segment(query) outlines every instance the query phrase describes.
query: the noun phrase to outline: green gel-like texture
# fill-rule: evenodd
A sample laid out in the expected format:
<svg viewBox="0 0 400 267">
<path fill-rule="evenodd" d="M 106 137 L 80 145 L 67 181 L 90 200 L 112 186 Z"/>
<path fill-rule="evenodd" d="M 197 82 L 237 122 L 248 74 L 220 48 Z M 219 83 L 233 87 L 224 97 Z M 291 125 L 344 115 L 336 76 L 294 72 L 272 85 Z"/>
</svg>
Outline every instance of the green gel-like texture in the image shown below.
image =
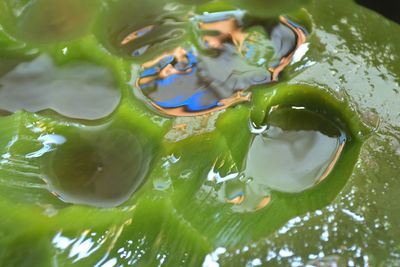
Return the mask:
<svg viewBox="0 0 400 267">
<path fill-rule="evenodd" d="M 107 263 L 111 266 L 199 266 L 208 260 L 217 261 L 222 266 L 244 266 L 249 263 L 279 266 L 331 263 L 346 265 L 394 266 L 398 264 L 400 243 L 400 208 L 398 202 L 400 163 L 400 63 L 400 26 L 371 11 L 361 7 L 349 0 L 311 1 L 300 10 L 298 5 L 284 6 L 290 1 L 221 1 L 190 7 L 187 1 L 185 9 L 219 11 L 224 7 L 240 7 L 259 17 L 261 9 L 270 2 L 271 10 L 264 17 L 276 16 L 283 12 L 310 32 L 306 54 L 286 69 L 276 84 L 254 88 L 251 102 L 233 107 L 208 117 L 182 118 L 164 117 L 148 107 L 132 89 L 132 68 L 137 67 L 136 62 L 111 49 L 97 26 L 106 27 L 111 24 L 99 22 L 111 1 L 105 1 L 93 9 L 94 26 L 90 17 L 81 28 L 57 33 L 51 30 L 40 39 L 36 32 L 42 30 L 34 25 L 20 24 L 38 31 L 22 31 L 14 26 L 15 18 L 29 1 L 7 1 L 0 2 L 0 76 L 5 75 L 21 62 L 29 61 L 46 52 L 59 66 L 81 60 L 108 67 L 117 82 L 122 101 L 111 115 L 95 121 L 70 119 L 49 110 L 36 113 L 20 111 L 0 117 L 0 266 L 100 266 Z M 269 110 L 276 105 L 301 106 L 324 115 L 346 132 L 347 142 L 339 160 L 330 175 L 318 185 L 296 194 L 271 190 L 271 201 L 265 208 L 249 212 L 238 211 L 218 197 L 219 185 L 206 179 L 210 170 L 216 163 L 222 176 L 242 169 L 253 137 L 249 130 L 249 119 L 256 126 L 264 125 Z M 135 134 L 151 153 L 150 171 L 141 184 L 127 201 L 111 209 L 66 203 L 49 192 L 44 175 L 41 158 L 26 158 L 28 154 L 40 150 L 44 145 L 37 141 L 41 135 L 62 133 L 68 140 L 87 128 L 108 125 Z M 186 30 L 185 24 L 168 22 L 182 30 Z M 161 48 L 156 46 L 150 53 L 157 54 Z M 186 128 L 178 128 L 182 122 L 190 125 Z M 150 1 L 160 4 L 159 10 L 165 1 Z M 71 135 L 66 129 L 74 129 Z M 193 35 L 184 40 L 193 40 Z"/>
</svg>

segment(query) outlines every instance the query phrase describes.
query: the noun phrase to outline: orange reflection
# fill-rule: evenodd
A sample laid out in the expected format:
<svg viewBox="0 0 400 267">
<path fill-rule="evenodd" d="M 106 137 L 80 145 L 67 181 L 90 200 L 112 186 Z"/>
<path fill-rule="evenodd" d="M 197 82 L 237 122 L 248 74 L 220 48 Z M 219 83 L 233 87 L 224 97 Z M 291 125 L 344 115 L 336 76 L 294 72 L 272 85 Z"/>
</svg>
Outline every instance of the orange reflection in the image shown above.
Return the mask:
<svg viewBox="0 0 400 267">
<path fill-rule="evenodd" d="M 261 209 L 265 207 L 269 204 L 271 200 L 271 196 L 270 196 L 263 198 L 257 206 L 255 210 L 257 210 Z"/>
<path fill-rule="evenodd" d="M 241 196 L 238 196 L 232 199 L 226 199 L 226 202 L 229 203 L 237 205 L 242 203 L 243 202 L 245 198 L 244 195 L 239 195 Z"/>
<path fill-rule="evenodd" d="M 330 163 L 324 172 L 319 179 L 318 182 L 319 183 L 325 179 L 331 172 L 336 164 L 344 148 L 345 144 L 345 142 L 342 142 L 339 146 L 336 152 L 335 156 Z"/>
<path fill-rule="evenodd" d="M 203 41 L 207 43 L 209 47 L 214 48 L 220 49 L 224 47 L 224 43 L 228 41 L 232 41 L 235 45 L 237 47 L 238 51 L 242 51 L 243 44 L 248 34 L 242 31 L 242 28 L 238 26 L 237 19 L 231 18 L 227 20 L 208 23 L 199 23 L 200 29 L 207 31 L 214 31 L 220 33 L 216 35 L 207 35 L 203 36 Z M 274 68 L 269 68 L 269 70 L 272 74 L 272 81 L 276 81 L 281 71 L 290 63 L 295 52 L 299 46 L 306 42 L 306 36 L 304 32 L 299 28 L 295 27 L 287 21 L 286 17 L 280 16 L 279 19 L 281 23 L 290 28 L 295 34 L 297 39 L 296 46 L 291 53 L 281 59 L 279 65 Z"/>
<path fill-rule="evenodd" d="M 137 82 L 138 86 L 145 84 L 158 79 L 164 79 L 172 75 L 189 73 L 192 71 L 192 67 L 185 70 L 179 70 L 175 68 L 172 64 L 168 64 L 155 75 L 147 77 L 140 78 Z M 142 64 L 142 68 L 150 68 L 157 65 L 159 62 L 167 56 L 173 56 L 177 62 L 187 62 L 187 51 L 180 46 L 171 51 L 165 52 L 159 56 L 154 59 Z"/>
<path fill-rule="evenodd" d="M 121 44 L 124 45 L 128 44 L 129 43 L 142 36 L 150 31 L 154 28 L 154 25 L 149 25 L 131 33 L 122 40 Z"/>
<path fill-rule="evenodd" d="M 280 17 L 280 22 L 284 24 L 292 30 L 296 35 L 297 39 L 296 46 L 289 55 L 288 55 L 284 57 L 280 60 L 280 64 L 275 68 L 271 68 L 269 69 L 272 73 L 272 78 L 273 82 L 279 80 L 277 79 L 280 73 L 291 61 L 295 52 L 299 46 L 306 42 L 306 36 L 304 32 L 300 29 L 291 25 L 285 17 L 281 16 Z"/>
<path fill-rule="evenodd" d="M 206 23 L 203 22 L 199 23 L 199 29 L 206 31 L 213 31 L 217 35 L 207 35 L 203 36 L 203 41 L 207 43 L 209 47 L 221 49 L 227 41 L 232 41 L 235 45 L 237 47 L 241 48 L 244 42 L 244 41 L 248 34 L 243 32 L 241 27 L 239 27 L 236 19 L 231 18 L 226 20 L 214 22 Z"/>
<path fill-rule="evenodd" d="M 206 42 L 209 48 L 223 49 L 227 42 L 232 42 L 235 46 L 239 53 L 243 50 L 244 43 L 249 34 L 243 31 L 236 18 L 229 18 L 224 20 L 209 22 L 199 22 L 198 26 L 203 32 L 202 41 Z M 173 75 L 190 73 L 194 70 L 192 66 L 184 69 L 177 69 L 175 66 L 176 63 L 188 63 L 188 52 L 180 46 L 171 51 L 165 52 L 153 59 L 143 64 L 142 69 L 154 68 L 156 71 L 144 77 L 139 77 L 135 84 L 140 88 L 145 85 L 157 80 L 163 80 Z M 196 111 L 189 111 L 183 106 L 171 108 L 164 108 L 153 102 L 150 103 L 162 113 L 173 116 L 197 116 L 224 109 L 232 105 L 250 100 L 251 93 L 244 94 L 241 90 L 230 97 L 220 100 L 216 106 L 206 110 Z M 279 19 L 280 23 L 291 29 L 296 36 L 296 45 L 289 54 L 280 59 L 278 66 L 267 69 L 271 74 L 271 81 L 277 81 L 279 75 L 288 64 L 290 63 L 297 48 L 306 41 L 306 36 L 303 30 L 290 23 L 285 17 L 281 16 Z M 155 25 L 150 25 L 133 32 L 124 38 L 121 44 L 125 45 L 144 35 L 154 29 Z M 173 61 L 163 66 L 158 66 L 165 58 L 173 56 Z"/>
</svg>

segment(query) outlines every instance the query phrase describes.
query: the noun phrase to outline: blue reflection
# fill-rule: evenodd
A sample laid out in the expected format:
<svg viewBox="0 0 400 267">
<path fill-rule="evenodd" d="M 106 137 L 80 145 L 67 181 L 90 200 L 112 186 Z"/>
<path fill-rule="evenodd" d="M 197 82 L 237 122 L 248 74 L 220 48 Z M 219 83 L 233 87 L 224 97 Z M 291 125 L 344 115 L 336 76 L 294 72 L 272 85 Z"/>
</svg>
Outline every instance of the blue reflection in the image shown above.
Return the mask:
<svg viewBox="0 0 400 267">
<path fill-rule="evenodd" d="M 145 68 L 139 77 L 142 78 L 156 76 L 164 69 L 169 65 L 173 63 L 175 70 L 181 71 L 186 73 L 180 73 L 169 76 L 163 79 L 156 79 L 152 81 L 140 85 L 141 89 L 145 89 L 155 85 L 162 86 L 166 86 L 170 85 L 174 82 L 177 77 L 183 76 L 187 76 L 193 74 L 196 70 L 195 66 L 197 63 L 197 59 L 193 52 L 189 52 L 185 55 L 188 61 L 187 63 L 175 62 L 175 56 L 167 56 L 160 60 L 160 62 L 153 66 L 149 68 Z M 193 69 L 189 72 L 185 72 L 186 71 L 191 70 L 189 69 Z"/>
<path fill-rule="evenodd" d="M 166 87 L 174 84 L 177 78 L 187 76 L 194 75 L 197 71 L 196 65 L 198 61 L 195 55 L 192 51 L 188 51 L 186 55 L 185 54 L 187 61 L 179 61 L 177 62 L 174 56 L 167 56 L 163 58 L 155 65 L 149 68 L 145 68 L 142 72 L 139 78 L 151 78 L 145 83 L 139 84 L 142 90 L 151 88 L 156 86 L 161 87 Z M 217 100 L 210 104 L 204 106 L 206 96 L 210 92 L 204 91 L 194 90 L 195 93 L 189 97 L 179 95 L 170 100 L 154 102 L 159 106 L 163 108 L 176 108 L 185 106 L 188 111 L 202 111 L 216 107 L 220 105 L 218 100 Z M 178 71 L 178 73 L 173 74 L 165 78 L 158 78 L 158 76 L 162 70 L 166 68 L 169 65 L 173 65 L 174 69 Z"/>
<path fill-rule="evenodd" d="M 177 107 L 186 106 L 187 110 L 192 111 L 200 111 L 209 109 L 215 107 L 220 106 L 219 102 L 218 100 L 208 105 L 203 105 L 202 102 L 202 98 L 205 97 L 208 92 L 204 91 L 200 91 L 193 94 L 193 95 L 186 99 L 182 96 L 178 96 L 175 98 L 171 100 L 160 102 L 156 102 L 156 104 L 164 108 L 175 108 Z"/>
<path fill-rule="evenodd" d="M 289 19 L 286 16 L 285 19 L 286 19 L 288 24 L 289 24 L 295 28 L 297 28 L 304 32 L 304 34 L 308 35 L 308 32 L 305 28 Z"/>
<path fill-rule="evenodd" d="M 172 75 L 167 77 L 168 78 L 163 79 L 159 79 L 154 82 L 159 86 L 168 86 L 173 84 L 178 77 L 187 76 L 189 76 L 196 72 L 196 68 L 194 68 L 188 73 L 181 73 Z"/>
</svg>

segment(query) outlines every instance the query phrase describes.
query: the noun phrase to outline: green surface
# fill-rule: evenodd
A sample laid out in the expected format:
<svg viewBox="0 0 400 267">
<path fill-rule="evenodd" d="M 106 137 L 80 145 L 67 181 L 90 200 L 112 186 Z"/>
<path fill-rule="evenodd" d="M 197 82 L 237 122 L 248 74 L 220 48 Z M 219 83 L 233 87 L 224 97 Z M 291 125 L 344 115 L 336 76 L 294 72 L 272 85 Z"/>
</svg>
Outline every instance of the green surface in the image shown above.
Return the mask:
<svg viewBox="0 0 400 267">
<path fill-rule="evenodd" d="M 8 1 L 0 1 L 0 75 L 5 75 L 19 63 L 31 60 L 41 53 L 49 54 L 58 66 L 79 60 L 87 61 L 104 67 L 113 74 L 122 97 L 121 103 L 111 115 L 96 121 L 68 119 L 47 110 L 38 114 L 22 111 L 0 118 L 0 266 L 128 266 L 200 266 L 204 262 L 217 262 L 222 266 L 249 266 L 261 264 L 271 266 L 337 263 L 341 266 L 400 266 L 400 206 L 398 199 L 400 188 L 400 63 L 400 26 L 347 0 L 329 1 L 312 1 L 299 10 L 288 1 L 255 1 L 249 8 L 243 1 L 209 3 L 196 8 L 217 10 L 234 7 L 248 8 L 254 15 L 268 2 L 272 7 L 268 16 L 283 12 L 310 31 L 307 54 L 284 71 L 279 83 L 253 89 L 252 101 L 206 117 L 169 118 L 159 115 L 142 102 L 132 90 L 131 65 L 146 58 L 130 59 L 123 52 L 112 49 L 113 26 L 127 23 L 126 18 L 132 15 L 130 23 L 136 23 L 135 14 L 157 17 L 162 11 L 163 1 L 147 1 L 144 13 L 124 7 L 129 2 L 139 5 L 133 1 L 121 1 L 120 11 L 113 14 L 105 1 L 71 1 L 65 6 L 66 1 Z M 346 132 L 348 140 L 340 159 L 331 174 L 317 186 L 299 193 L 271 192 L 272 200 L 266 208 L 250 212 L 235 209 L 234 205 L 221 201 L 218 195 L 219 185 L 207 180 L 207 175 L 214 165 L 218 164 L 223 175 L 241 169 L 253 137 L 248 126 L 250 121 L 259 126 L 265 122 L 268 111 L 275 105 L 301 106 L 324 115 Z M 150 163 L 141 187 L 127 201 L 115 208 L 99 208 L 65 203 L 49 191 L 43 175 L 54 157 L 82 163 L 82 169 L 68 170 L 68 165 L 54 168 L 73 173 L 91 171 L 88 166 L 97 166 L 79 148 L 79 143 L 101 154 L 116 155 L 115 149 L 121 150 L 122 164 L 118 161 L 110 167 L 125 168 L 129 158 L 141 158 Z M 72 140 L 72 148 L 47 153 L 48 157 L 26 157 L 46 147 L 39 136 L 59 134 Z M 144 146 L 141 152 L 132 153 L 117 140 L 108 142 L 108 132 L 121 131 L 137 140 L 126 143 Z M 166 31 L 185 31 L 187 26 L 178 11 L 164 26 Z M 184 40 L 179 35 L 160 46 L 153 47 L 148 58 Z M 183 123 L 192 125 L 183 131 L 173 127 Z M 76 14 L 77 9 L 91 11 Z M 70 15 L 79 19 L 71 23 Z M 136 169 L 134 162 L 128 169 Z M 187 6 L 177 10 L 189 10 Z M 252 11 L 259 4 L 263 6 Z"/>
</svg>

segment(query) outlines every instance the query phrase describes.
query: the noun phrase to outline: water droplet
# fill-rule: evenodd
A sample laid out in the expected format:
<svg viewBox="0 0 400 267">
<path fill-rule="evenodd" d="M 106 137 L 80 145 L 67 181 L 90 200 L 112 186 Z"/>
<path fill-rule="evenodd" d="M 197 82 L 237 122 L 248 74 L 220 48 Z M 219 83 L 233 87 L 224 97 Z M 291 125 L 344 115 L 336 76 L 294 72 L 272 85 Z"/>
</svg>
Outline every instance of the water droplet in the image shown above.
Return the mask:
<svg viewBox="0 0 400 267">
<path fill-rule="evenodd" d="M 260 189 L 264 185 L 271 189 L 286 192 L 298 192 L 306 189 L 312 186 L 319 181 L 324 179 L 331 171 L 341 153 L 344 143 L 343 132 L 334 124 L 321 115 L 304 109 L 283 108 L 273 111 L 269 116 L 268 121 L 271 126 L 267 131 L 261 132 L 256 135 L 249 151 L 244 175 L 255 178 L 251 184 L 256 189 Z"/>
<path fill-rule="evenodd" d="M 120 93 L 110 72 L 104 68 L 88 62 L 73 62 L 60 66 L 56 66 L 48 55 L 42 55 L 30 62 L 24 62 L 18 65 L 4 76 L 0 77 L 0 81 L 2 86 L 0 92 L 0 110 L 14 112 L 22 109 L 33 112 L 43 111 L 49 109 L 67 117 L 80 119 L 93 120 L 103 118 L 109 115 L 115 110 L 119 103 L 120 99 Z"/>
<path fill-rule="evenodd" d="M 81 204 L 104 207 L 111 207 L 119 205 L 128 199 L 131 195 L 142 183 L 148 170 L 151 159 L 147 150 L 135 134 L 129 131 L 115 128 L 111 129 L 91 128 L 85 130 L 69 129 L 57 130 L 59 136 L 63 136 L 64 140 L 51 138 L 56 141 L 50 151 L 46 151 L 40 158 L 42 173 L 49 186 L 49 190 L 55 193 L 59 198 L 68 203 Z"/>
<path fill-rule="evenodd" d="M 266 120 L 268 124 L 257 127 L 250 122 L 250 130 L 254 135 L 254 139 L 249 150 L 244 168 L 221 178 L 218 171 L 215 167 L 210 172 L 214 182 L 223 185 L 214 189 L 218 191 L 220 201 L 224 201 L 232 205 L 232 209 L 237 212 L 243 212 L 254 211 L 267 206 L 271 200 L 271 191 L 292 192 L 300 192 L 317 184 L 323 180 L 330 174 L 339 158 L 344 147 L 346 138 L 342 129 L 322 115 L 310 110 L 303 106 L 296 106 L 282 107 L 276 106 L 271 109 Z M 223 179 L 227 177 L 232 179 Z"/>
<path fill-rule="evenodd" d="M 271 41 L 269 40 L 267 30 L 262 26 L 253 26 L 247 29 L 243 29 L 243 11 L 230 11 L 228 12 L 206 13 L 200 16 L 194 16 L 191 20 L 197 30 L 204 49 L 200 50 L 196 49 L 197 46 L 187 42 L 171 50 L 158 55 L 151 60 L 143 64 L 136 83 L 145 95 L 150 99 L 152 106 L 156 108 L 163 113 L 176 116 L 195 116 L 222 109 L 234 104 L 247 101 L 249 96 L 243 96 L 239 94 L 257 84 L 265 84 L 277 79 L 279 74 L 292 58 L 294 50 L 305 41 L 305 33 L 296 24 L 282 17 L 279 25 L 272 29 Z M 140 50 L 135 50 L 136 54 L 141 55 L 147 52 L 151 45 L 146 41 L 147 46 L 141 46 Z M 179 36 L 186 33 L 176 29 L 170 32 L 170 38 L 175 38 L 171 32 L 179 32 Z M 136 31 L 125 37 L 132 40 L 131 35 L 137 36 Z M 264 59 L 265 64 L 260 66 L 260 59 Z M 122 41 L 123 45 L 128 43 Z"/>
</svg>

